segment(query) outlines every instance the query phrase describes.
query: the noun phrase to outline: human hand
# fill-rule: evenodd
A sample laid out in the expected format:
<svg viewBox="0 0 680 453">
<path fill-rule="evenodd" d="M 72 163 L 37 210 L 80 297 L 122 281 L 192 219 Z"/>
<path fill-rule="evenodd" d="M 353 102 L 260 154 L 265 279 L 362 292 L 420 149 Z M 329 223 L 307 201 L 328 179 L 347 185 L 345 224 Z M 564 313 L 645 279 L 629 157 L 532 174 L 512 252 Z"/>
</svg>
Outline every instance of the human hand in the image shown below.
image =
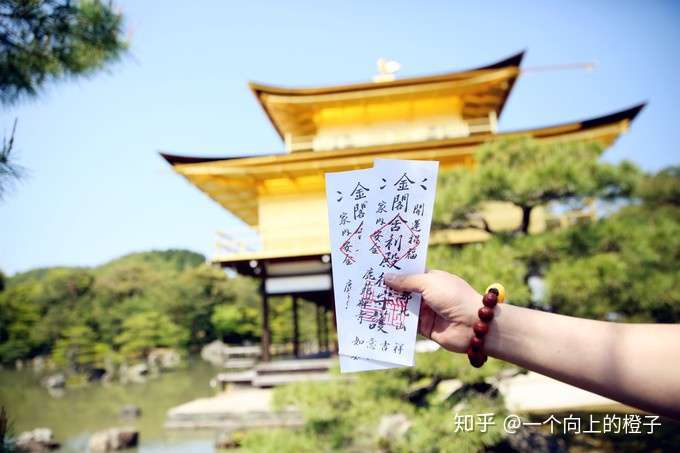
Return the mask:
<svg viewBox="0 0 680 453">
<path fill-rule="evenodd" d="M 423 274 L 415 274 L 403 276 L 392 274 L 385 274 L 385 282 L 392 290 L 417 292 L 422 294 L 418 331 L 422 335 L 431 339 L 450 351 L 462 353 L 466 351 L 473 333 L 472 326 L 477 319 L 477 312 L 481 305 L 482 296 L 460 277 L 443 271 L 433 270 Z"/>
</svg>

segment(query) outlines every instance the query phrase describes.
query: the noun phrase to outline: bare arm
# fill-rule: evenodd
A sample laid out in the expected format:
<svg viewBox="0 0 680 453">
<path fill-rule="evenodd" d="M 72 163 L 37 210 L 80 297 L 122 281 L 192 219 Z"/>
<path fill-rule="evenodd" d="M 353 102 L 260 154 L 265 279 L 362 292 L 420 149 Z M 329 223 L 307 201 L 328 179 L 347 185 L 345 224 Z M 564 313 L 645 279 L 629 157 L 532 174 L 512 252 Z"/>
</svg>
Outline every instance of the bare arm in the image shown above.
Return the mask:
<svg viewBox="0 0 680 453">
<path fill-rule="evenodd" d="M 584 389 L 650 412 L 680 419 L 680 326 L 665 324 L 629 324 L 597 321 L 553 314 L 506 304 L 498 304 L 484 345 L 487 354 Z M 425 274 L 385 279 L 395 289 L 417 291 L 423 294 L 419 332 L 455 352 L 464 352 L 473 334 L 471 326 L 477 319 L 477 311 L 481 306 L 481 295 L 460 278 L 444 272 L 435 271 Z"/>
<path fill-rule="evenodd" d="M 628 324 L 596 321 L 547 313 L 510 305 L 497 305 L 485 343 L 488 354 L 567 383 L 644 410 L 680 419 L 680 327 L 676 325 L 650 324 Z"/>
</svg>

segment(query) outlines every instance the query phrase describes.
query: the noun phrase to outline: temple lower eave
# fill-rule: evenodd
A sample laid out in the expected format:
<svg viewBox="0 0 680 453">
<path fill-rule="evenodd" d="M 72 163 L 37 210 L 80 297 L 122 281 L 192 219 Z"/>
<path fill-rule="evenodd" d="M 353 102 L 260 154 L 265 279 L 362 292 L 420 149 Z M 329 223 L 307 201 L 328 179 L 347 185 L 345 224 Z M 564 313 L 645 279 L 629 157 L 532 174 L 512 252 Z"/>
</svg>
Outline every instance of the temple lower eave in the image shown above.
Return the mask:
<svg viewBox="0 0 680 453">
<path fill-rule="evenodd" d="M 173 165 L 173 169 L 248 225 L 222 234 L 218 237 L 219 251 L 212 261 L 225 265 L 242 260 L 328 254 L 329 250 L 327 217 L 325 201 L 324 172 L 370 168 L 375 158 L 391 158 L 415 160 L 438 160 L 442 169 L 458 166 L 473 166 L 475 150 L 486 141 L 523 136 L 532 137 L 540 142 L 582 140 L 599 142 L 606 149 L 628 128 L 630 123 L 644 106 L 643 104 L 629 109 L 589 120 L 533 129 L 494 134 L 487 134 L 419 143 L 399 144 L 331 151 L 312 151 L 266 156 L 201 160 L 200 158 L 163 154 L 164 158 Z M 466 243 L 484 241 L 489 236 L 483 231 L 472 229 L 433 233 L 431 243 Z M 519 214 L 509 206 L 494 206 L 489 215 L 496 228 L 511 229 Z M 257 237 L 257 241 L 247 244 L 243 237 Z M 537 232 L 545 225 L 533 227 Z M 545 219 L 538 219 L 538 223 L 545 223 Z"/>
</svg>

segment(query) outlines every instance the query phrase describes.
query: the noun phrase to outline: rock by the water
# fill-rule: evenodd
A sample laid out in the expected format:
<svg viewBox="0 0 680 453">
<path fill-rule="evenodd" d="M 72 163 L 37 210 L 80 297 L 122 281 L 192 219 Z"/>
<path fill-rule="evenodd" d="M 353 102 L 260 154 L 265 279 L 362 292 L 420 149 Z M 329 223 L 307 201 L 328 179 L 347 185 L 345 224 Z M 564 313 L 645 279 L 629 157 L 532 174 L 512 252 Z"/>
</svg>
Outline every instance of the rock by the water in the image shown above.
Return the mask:
<svg viewBox="0 0 680 453">
<path fill-rule="evenodd" d="M 206 361 L 217 367 L 223 367 L 229 357 L 228 348 L 221 340 L 216 340 L 204 346 L 201 350 L 201 358 Z"/>
<path fill-rule="evenodd" d="M 47 356 L 35 356 L 31 361 L 31 365 L 34 371 L 38 372 L 42 372 L 47 366 L 48 361 L 46 357 Z"/>
<path fill-rule="evenodd" d="M 15 443 L 18 451 L 23 452 L 37 453 L 46 452 L 59 448 L 60 444 L 54 440 L 52 431 L 47 428 L 37 428 L 33 430 L 21 433 L 17 438 Z"/>
<path fill-rule="evenodd" d="M 130 404 L 131 405 L 126 405 L 122 407 L 120 412 L 120 416 L 124 418 L 135 418 L 141 416 L 141 410 L 138 406 Z"/>
<path fill-rule="evenodd" d="M 393 442 L 399 440 L 407 433 L 411 426 L 411 423 L 405 414 L 401 413 L 397 413 L 395 414 L 383 416 L 380 420 L 377 431 L 377 435 L 380 440 L 384 442 Z"/>
<path fill-rule="evenodd" d="M 122 365 L 119 371 L 122 384 L 123 383 L 131 382 L 138 383 L 142 383 L 146 382 L 147 377 L 150 372 L 148 365 L 145 363 L 134 364 L 130 366 Z"/>
<path fill-rule="evenodd" d="M 43 381 L 43 385 L 49 389 L 65 388 L 66 380 L 64 374 L 58 373 L 47 377 Z"/>
<path fill-rule="evenodd" d="M 170 348 L 157 348 L 148 353 L 147 362 L 150 366 L 158 368 L 162 370 L 167 370 L 177 368 L 181 363 L 181 355 L 177 350 Z"/>
<path fill-rule="evenodd" d="M 105 452 L 121 450 L 138 446 L 139 438 L 139 432 L 133 428 L 112 428 L 107 430 L 97 432 L 93 434 L 89 441 L 89 450 L 92 452 Z"/>
</svg>

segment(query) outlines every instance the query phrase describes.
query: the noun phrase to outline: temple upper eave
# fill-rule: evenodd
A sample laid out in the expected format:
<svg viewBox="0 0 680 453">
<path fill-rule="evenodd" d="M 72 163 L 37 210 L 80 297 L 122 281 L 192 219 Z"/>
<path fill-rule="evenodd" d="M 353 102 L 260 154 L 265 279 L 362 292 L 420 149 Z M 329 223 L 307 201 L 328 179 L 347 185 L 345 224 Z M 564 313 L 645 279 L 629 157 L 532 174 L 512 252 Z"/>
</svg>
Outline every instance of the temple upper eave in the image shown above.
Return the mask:
<svg viewBox="0 0 680 453">
<path fill-rule="evenodd" d="M 262 93 L 266 94 L 290 96 L 304 96 L 334 94 L 361 91 L 379 90 L 385 88 L 400 87 L 466 79 L 496 70 L 520 66 L 526 51 L 521 51 L 507 58 L 488 65 L 466 70 L 449 72 L 442 74 L 423 76 L 400 78 L 387 82 L 364 82 L 340 85 L 317 87 L 308 87 L 300 88 L 276 86 L 252 81 L 248 83 L 250 88 L 258 97 Z"/>
<path fill-rule="evenodd" d="M 496 90 L 498 97 L 494 106 L 489 108 L 499 117 L 519 74 L 519 67 L 526 52 L 522 51 L 492 64 L 466 70 L 425 76 L 398 78 L 390 81 L 376 82 L 365 82 L 319 87 L 292 88 L 265 84 L 251 81 L 249 86 L 273 127 L 284 141 L 288 135 L 307 135 L 296 127 L 291 128 L 290 121 L 295 124 L 299 123 L 299 116 L 309 119 L 314 114 L 309 111 L 292 114 L 279 111 L 280 106 L 289 106 L 302 105 L 319 107 L 331 104 L 348 104 L 392 96 L 421 96 L 446 88 L 458 93 Z"/>
</svg>

